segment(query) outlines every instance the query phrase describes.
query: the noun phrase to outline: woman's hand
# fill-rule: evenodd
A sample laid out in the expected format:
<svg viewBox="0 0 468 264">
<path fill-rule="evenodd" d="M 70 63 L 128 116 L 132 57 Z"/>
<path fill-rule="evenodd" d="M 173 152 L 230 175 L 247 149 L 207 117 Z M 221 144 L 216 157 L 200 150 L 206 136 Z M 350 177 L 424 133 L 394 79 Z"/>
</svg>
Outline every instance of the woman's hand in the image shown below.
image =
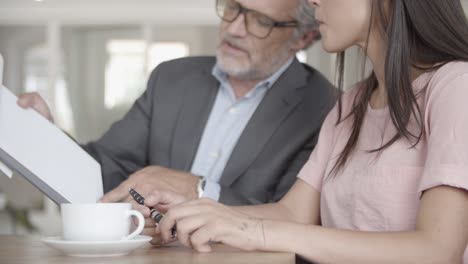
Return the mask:
<svg viewBox="0 0 468 264">
<path fill-rule="evenodd" d="M 153 207 L 157 209 L 158 211 L 162 213 L 166 213 L 170 207 L 189 201 L 189 198 L 181 194 L 175 192 L 169 191 L 164 191 L 154 190 L 146 197 L 145 201 L 145 205 L 149 207 Z"/>
<path fill-rule="evenodd" d="M 174 192 L 168 191 L 164 191 L 154 190 L 145 198 L 145 205 L 141 205 L 135 202 L 136 201 L 131 201 L 133 208 L 139 211 L 144 215 L 145 219 L 145 226 L 144 230 L 141 234 L 152 236 L 151 244 L 159 246 L 169 242 L 175 241 L 174 239 L 165 241 L 162 239 L 159 227 L 155 224 L 154 220 L 150 216 L 150 211 L 147 207 L 153 207 L 159 212 L 165 214 L 169 208 L 178 204 L 188 201 L 188 199 L 183 195 Z"/>
<path fill-rule="evenodd" d="M 170 208 L 165 216 L 160 223 L 159 230 L 164 241 L 169 241 L 171 236 L 171 228 L 176 225 L 177 227 L 177 236 L 180 242 L 187 247 L 191 247 L 200 252 L 210 252 L 212 243 L 220 242 L 243 250 L 255 250 L 262 249 L 265 243 L 262 220 L 253 218 L 239 212 L 229 207 L 216 202 L 210 199 L 200 199 L 180 204 Z"/>
</svg>

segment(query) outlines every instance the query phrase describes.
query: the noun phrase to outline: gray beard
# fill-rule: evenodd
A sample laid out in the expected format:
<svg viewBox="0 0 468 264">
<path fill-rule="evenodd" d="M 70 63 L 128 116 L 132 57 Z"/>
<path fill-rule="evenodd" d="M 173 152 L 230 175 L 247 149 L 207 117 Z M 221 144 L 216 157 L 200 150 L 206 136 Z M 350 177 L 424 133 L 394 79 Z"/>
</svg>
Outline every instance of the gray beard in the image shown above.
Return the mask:
<svg viewBox="0 0 468 264">
<path fill-rule="evenodd" d="M 218 52 L 217 55 L 217 63 L 221 70 L 225 72 L 230 76 L 234 77 L 239 80 L 250 81 L 263 80 L 267 78 L 276 72 L 288 59 L 287 49 L 283 49 L 280 54 L 269 57 L 268 56 L 265 62 L 265 59 L 261 65 L 265 67 L 256 67 L 256 65 L 250 65 L 246 68 L 240 67 L 229 67 L 229 59 L 225 60 Z"/>
<path fill-rule="evenodd" d="M 258 61 L 252 64 L 244 65 L 238 65 L 236 62 L 234 63 L 235 67 L 230 66 L 230 57 L 224 58 L 219 50 L 219 46 L 216 54 L 217 62 L 218 66 L 227 74 L 231 76 L 240 80 L 249 81 L 257 81 L 263 80 L 267 78 L 276 72 L 290 57 L 289 52 L 291 44 L 293 40 L 289 40 L 283 45 L 275 52 L 271 54 L 267 54 L 262 58 Z M 226 41 L 232 44 L 236 45 L 236 40 L 227 34 L 225 34 L 220 36 L 220 44 Z"/>
</svg>

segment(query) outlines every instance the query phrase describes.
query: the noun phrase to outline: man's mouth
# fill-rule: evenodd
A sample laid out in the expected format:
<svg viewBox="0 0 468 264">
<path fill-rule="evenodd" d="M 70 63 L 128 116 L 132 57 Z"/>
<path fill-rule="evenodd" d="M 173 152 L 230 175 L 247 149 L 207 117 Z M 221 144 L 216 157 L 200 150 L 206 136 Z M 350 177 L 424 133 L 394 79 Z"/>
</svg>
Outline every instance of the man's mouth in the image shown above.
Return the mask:
<svg viewBox="0 0 468 264">
<path fill-rule="evenodd" d="M 226 50 L 229 52 L 234 53 L 243 53 L 248 54 L 248 53 L 245 49 L 234 44 L 231 41 L 227 40 L 223 40 L 221 46 Z"/>
</svg>

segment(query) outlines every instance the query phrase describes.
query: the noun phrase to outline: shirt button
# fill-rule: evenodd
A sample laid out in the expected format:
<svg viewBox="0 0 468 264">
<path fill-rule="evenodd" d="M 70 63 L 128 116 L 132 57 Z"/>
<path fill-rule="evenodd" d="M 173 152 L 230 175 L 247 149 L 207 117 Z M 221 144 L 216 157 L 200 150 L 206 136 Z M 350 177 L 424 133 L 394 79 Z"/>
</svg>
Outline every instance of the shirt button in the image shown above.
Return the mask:
<svg viewBox="0 0 468 264">
<path fill-rule="evenodd" d="M 229 113 L 231 114 L 235 114 L 237 111 L 238 110 L 234 107 L 232 107 L 229 109 Z"/>
<path fill-rule="evenodd" d="M 220 152 L 216 151 L 211 151 L 213 152 L 209 152 L 209 155 L 214 158 L 219 158 L 221 156 Z"/>
</svg>

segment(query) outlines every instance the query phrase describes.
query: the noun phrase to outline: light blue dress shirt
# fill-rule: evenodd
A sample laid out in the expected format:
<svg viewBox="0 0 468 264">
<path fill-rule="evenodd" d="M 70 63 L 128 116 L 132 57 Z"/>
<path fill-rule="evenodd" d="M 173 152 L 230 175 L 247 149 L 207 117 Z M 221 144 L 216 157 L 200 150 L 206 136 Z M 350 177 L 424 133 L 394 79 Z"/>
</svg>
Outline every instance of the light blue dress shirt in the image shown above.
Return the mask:
<svg viewBox="0 0 468 264">
<path fill-rule="evenodd" d="M 244 96 L 237 99 L 227 78 L 227 74 L 220 69 L 218 65 L 215 65 L 212 72 L 213 76 L 220 82 L 219 90 L 209 117 L 191 169 L 191 174 L 202 176 L 206 178 L 206 183 L 203 196 L 218 201 L 220 196 L 221 189 L 219 182 L 225 167 L 237 142 L 250 119 L 267 92 L 292 63 L 293 57 L 273 74 L 268 78 L 260 82 L 250 91 Z"/>
</svg>

